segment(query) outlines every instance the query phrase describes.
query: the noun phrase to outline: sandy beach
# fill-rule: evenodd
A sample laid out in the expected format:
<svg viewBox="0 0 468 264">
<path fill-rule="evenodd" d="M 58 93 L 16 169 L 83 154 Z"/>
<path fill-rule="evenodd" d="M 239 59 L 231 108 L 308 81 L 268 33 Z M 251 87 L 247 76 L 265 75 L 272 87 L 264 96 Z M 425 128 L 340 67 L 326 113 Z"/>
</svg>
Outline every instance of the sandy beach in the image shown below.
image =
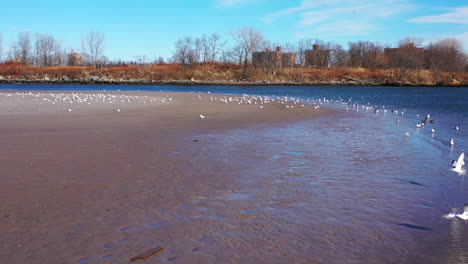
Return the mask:
<svg viewBox="0 0 468 264">
<path fill-rule="evenodd" d="M 210 154 L 210 142 L 203 135 L 268 123 L 275 124 L 305 120 L 329 114 L 326 110 L 290 103 L 283 104 L 276 101 L 263 104 L 257 99 L 235 101 L 240 97 L 210 94 L 153 92 L 29 92 L 3 91 L 0 95 L 0 162 L 2 183 L 0 187 L 0 259 L 6 263 L 126 263 L 133 257 L 149 249 L 159 246 L 165 249 L 140 263 L 157 263 L 171 261 L 178 263 L 258 263 L 258 259 L 242 259 L 253 250 L 251 241 L 259 238 L 239 235 L 223 244 L 210 244 L 205 234 L 218 225 L 219 211 L 232 209 L 203 204 L 204 197 L 224 196 L 227 200 L 241 194 L 235 192 L 243 184 L 251 184 L 245 176 L 239 176 L 248 168 L 238 168 L 229 164 L 211 163 L 206 159 Z M 261 261 L 271 263 L 284 261 L 281 245 L 258 243 L 272 252 Z M 262 232 L 262 225 L 247 215 L 238 223 L 227 223 L 254 232 Z M 245 149 L 229 150 L 235 160 L 242 161 L 244 152 L 255 151 L 255 145 Z M 303 259 L 296 263 L 308 262 Z"/>
</svg>

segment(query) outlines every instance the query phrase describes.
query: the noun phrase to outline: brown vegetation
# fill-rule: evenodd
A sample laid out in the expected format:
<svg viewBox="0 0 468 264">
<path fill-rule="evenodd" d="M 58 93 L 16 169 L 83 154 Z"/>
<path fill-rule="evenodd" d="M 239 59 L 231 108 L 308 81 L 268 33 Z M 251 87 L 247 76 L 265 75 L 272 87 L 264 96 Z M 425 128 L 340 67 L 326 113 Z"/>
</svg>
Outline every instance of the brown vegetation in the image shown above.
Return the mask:
<svg viewBox="0 0 468 264">
<path fill-rule="evenodd" d="M 256 82 L 303 83 L 314 82 L 336 84 L 357 84 L 361 81 L 378 84 L 399 83 L 417 85 L 468 85 L 468 72 L 444 72 L 425 69 L 373 69 L 344 67 L 328 68 L 312 68 L 294 67 L 277 71 L 274 75 L 270 74 L 262 69 L 257 69 L 250 66 L 248 73 L 244 74 L 244 66 L 230 63 L 202 63 L 194 65 L 168 64 L 154 64 L 98 67 L 86 66 L 38 67 L 9 62 L 0 65 L 0 75 L 7 80 L 46 80 L 89 81 L 92 76 L 97 76 L 103 81 L 135 81 L 150 82 L 154 81 L 191 80 L 206 82 L 235 82 L 239 81 Z"/>
</svg>

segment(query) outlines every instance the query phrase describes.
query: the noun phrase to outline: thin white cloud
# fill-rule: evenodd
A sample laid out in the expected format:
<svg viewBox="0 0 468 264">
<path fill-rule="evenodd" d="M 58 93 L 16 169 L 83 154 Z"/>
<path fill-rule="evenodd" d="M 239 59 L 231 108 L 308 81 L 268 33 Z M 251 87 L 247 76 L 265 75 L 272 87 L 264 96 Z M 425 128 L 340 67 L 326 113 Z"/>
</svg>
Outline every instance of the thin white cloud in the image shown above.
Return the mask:
<svg viewBox="0 0 468 264">
<path fill-rule="evenodd" d="M 379 1 L 371 0 L 330 0 L 326 1 L 312 0 L 302 0 L 298 5 L 268 14 L 260 19 L 266 24 L 272 24 L 281 19 L 291 17 L 297 19 L 296 26 L 299 32 L 294 32 L 295 36 L 302 36 L 318 34 L 322 36 L 337 36 L 367 35 L 382 28 L 381 24 L 398 14 L 403 13 L 413 8 L 412 4 L 407 0 L 383 0 Z"/>
<path fill-rule="evenodd" d="M 450 12 L 438 15 L 433 15 L 417 17 L 410 20 L 409 19 L 410 22 L 425 23 L 445 23 L 464 24 L 468 24 L 468 6 L 463 6 L 465 7 L 461 7 L 457 8 Z"/>
</svg>

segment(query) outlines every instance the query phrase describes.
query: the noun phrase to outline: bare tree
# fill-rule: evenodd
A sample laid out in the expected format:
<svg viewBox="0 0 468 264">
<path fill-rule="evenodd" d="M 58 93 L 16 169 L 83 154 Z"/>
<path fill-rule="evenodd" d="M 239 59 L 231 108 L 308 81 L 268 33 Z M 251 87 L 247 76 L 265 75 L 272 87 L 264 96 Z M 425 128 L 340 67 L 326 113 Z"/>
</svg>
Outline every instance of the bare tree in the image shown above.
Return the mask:
<svg viewBox="0 0 468 264">
<path fill-rule="evenodd" d="M 55 40 L 51 35 L 45 34 L 37 34 L 35 37 L 36 65 L 46 67 L 54 66 L 54 60 L 57 60 L 57 44 Z M 58 46 L 58 51 L 60 48 Z M 59 52 L 60 55 L 60 50 Z"/>
<path fill-rule="evenodd" d="M 68 55 L 65 49 L 63 49 L 61 44 L 57 41 L 55 43 L 55 48 L 53 61 L 53 65 L 56 66 L 66 65 L 68 61 Z"/>
<path fill-rule="evenodd" d="M 374 69 L 380 67 L 382 67 L 385 63 L 383 52 L 383 48 L 380 44 L 368 41 L 359 41 L 354 43 L 350 42 L 349 47 L 348 53 L 349 51 L 350 66 L 355 67 L 360 67 Z"/>
<path fill-rule="evenodd" d="M 212 33 L 209 37 L 208 40 L 209 44 L 209 48 L 211 57 L 210 62 L 214 62 L 216 59 L 216 58 L 220 52 L 221 49 L 224 44 L 224 43 L 219 42 L 221 41 L 221 37 L 220 35 L 216 33 Z"/>
<path fill-rule="evenodd" d="M 32 50 L 31 41 L 31 34 L 28 32 L 20 32 L 18 35 L 18 39 L 11 47 L 9 56 L 11 60 L 16 61 L 22 63 L 26 65 L 30 63 L 31 59 L 31 48 Z"/>
<path fill-rule="evenodd" d="M 173 56 L 173 61 L 180 64 L 185 65 L 190 65 L 198 62 L 199 58 L 199 55 L 196 47 L 200 44 L 195 44 L 195 43 L 200 41 L 194 41 L 191 37 L 187 36 L 182 38 L 181 38 L 176 41 L 175 48 Z"/>
<path fill-rule="evenodd" d="M 428 67 L 434 70 L 438 70 L 442 71 L 453 72 L 462 70 L 466 63 L 466 56 L 463 51 L 463 46 L 462 42 L 456 39 L 452 38 L 447 38 L 431 43 L 427 48 L 425 54 L 426 59 L 426 63 Z"/>
<path fill-rule="evenodd" d="M 330 57 L 331 55 L 330 62 L 330 66 L 333 67 L 347 67 L 349 59 L 348 54 L 342 47 L 341 45 L 335 44 L 333 46 L 332 44 L 331 52 Z"/>
<path fill-rule="evenodd" d="M 202 58 L 203 54 L 203 40 L 199 38 L 196 38 L 193 43 L 192 52 L 192 58 L 190 58 L 194 61 L 190 64 L 199 62 Z"/>
<path fill-rule="evenodd" d="M 388 66 L 391 68 L 417 69 L 421 68 L 424 64 L 424 48 L 417 47 L 422 44 L 422 39 L 418 39 L 413 37 L 407 37 L 399 41 L 399 44 L 397 48 L 384 48 L 385 56 L 388 62 Z"/>
<path fill-rule="evenodd" d="M 103 58 L 105 39 L 104 34 L 91 30 L 82 40 L 82 49 L 84 53 L 88 55 L 91 62 L 94 66 L 97 66 L 102 58 Z"/>
<path fill-rule="evenodd" d="M 300 39 L 297 44 L 296 49 L 297 57 L 297 63 L 300 65 L 304 66 L 305 64 L 306 54 L 305 50 L 310 50 L 312 47 L 313 41 L 310 39 Z"/>
<path fill-rule="evenodd" d="M 247 70 L 249 58 L 253 55 L 251 54 L 258 49 L 264 40 L 264 36 L 258 31 L 252 28 L 242 28 L 231 32 L 231 36 L 233 37 L 234 41 L 241 50 L 244 61 L 244 74 Z"/>
</svg>

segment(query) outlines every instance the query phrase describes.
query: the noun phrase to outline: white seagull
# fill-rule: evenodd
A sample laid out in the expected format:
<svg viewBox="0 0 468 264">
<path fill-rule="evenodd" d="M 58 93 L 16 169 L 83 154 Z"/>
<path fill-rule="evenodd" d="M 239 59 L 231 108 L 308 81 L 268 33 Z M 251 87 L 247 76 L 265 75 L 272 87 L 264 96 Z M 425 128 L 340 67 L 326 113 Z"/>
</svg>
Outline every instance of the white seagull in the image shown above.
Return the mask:
<svg viewBox="0 0 468 264">
<path fill-rule="evenodd" d="M 450 141 L 450 146 L 453 147 L 455 143 L 454 139 L 452 137 Z"/>
<path fill-rule="evenodd" d="M 435 133 L 436 132 L 435 129 L 431 129 L 432 133 Z"/>
<path fill-rule="evenodd" d="M 200 115 L 200 119 L 205 119 L 206 116 L 205 116 L 201 114 Z"/>
<path fill-rule="evenodd" d="M 465 160 L 464 162 L 465 154 L 463 150 L 459 157 L 457 161 L 452 161 L 452 166 L 453 166 L 452 170 L 459 173 L 463 173 L 465 170 L 464 168 L 465 164 Z"/>
</svg>

